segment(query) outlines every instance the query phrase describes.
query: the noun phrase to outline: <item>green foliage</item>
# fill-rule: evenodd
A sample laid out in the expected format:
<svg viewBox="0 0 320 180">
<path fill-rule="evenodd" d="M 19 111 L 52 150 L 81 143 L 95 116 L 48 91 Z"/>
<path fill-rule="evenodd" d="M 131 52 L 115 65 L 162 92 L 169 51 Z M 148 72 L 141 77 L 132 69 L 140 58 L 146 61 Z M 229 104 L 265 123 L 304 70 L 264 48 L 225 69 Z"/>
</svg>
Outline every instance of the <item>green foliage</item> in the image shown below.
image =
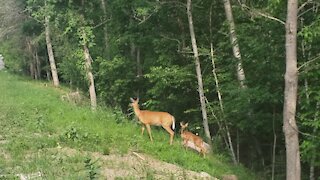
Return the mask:
<svg viewBox="0 0 320 180">
<path fill-rule="evenodd" d="M 27 69 L 27 64 L 25 60 L 24 62 L 24 57 L 26 57 L 25 52 L 21 49 L 23 49 L 23 45 L 21 42 L 22 35 L 18 35 L 16 36 L 12 36 L 12 38 L 7 40 L 4 42 L 0 44 L 0 51 L 4 58 L 5 65 L 9 71 L 14 72 L 18 74 L 26 74 L 27 72 L 26 67 Z M 19 47 L 20 45 L 20 48 L 11 48 L 14 47 Z"/>
<path fill-rule="evenodd" d="M 97 179 L 98 175 L 99 175 L 98 172 L 99 166 L 96 165 L 96 164 L 98 161 L 99 160 L 92 162 L 92 159 L 89 157 L 87 157 L 84 161 L 85 165 L 85 168 L 88 172 L 88 179 L 93 180 L 93 179 Z"/>
<path fill-rule="evenodd" d="M 129 97 L 140 97 L 142 109 L 165 111 L 173 114 L 178 122 L 183 121 L 189 122 L 195 127 L 201 127 L 202 123 L 194 62 L 191 53 L 189 29 L 186 15 L 185 2 L 166 3 L 158 1 L 137 0 L 133 1 L 122 0 L 106 1 L 106 9 L 101 8 L 101 0 L 79 1 L 45 0 L 28 0 L 26 3 L 27 15 L 33 18 L 25 20 L 21 28 L 23 34 L 15 34 L 0 42 L 0 53 L 4 56 L 7 70 L 28 75 L 36 52 L 41 62 L 41 78 L 50 79 L 47 75 L 49 69 L 43 33 L 44 29 L 43 25 L 45 16 L 49 17 L 52 32 L 51 36 L 59 74 L 62 83 L 87 92 L 88 86 L 84 67 L 83 46 L 88 46 L 93 60 L 92 66 L 99 103 L 116 109 L 108 115 L 98 114 L 114 121 L 112 127 L 127 125 L 127 118 L 121 114 L 128 111 Z M 224 129 L 218 125 L 225 120 L 229 127 L 232 139 L 237 139 L 240 149 L 240 162 L 258 171 L 262 171 L 269 175 L 271 164 L 270 160 L 274 133 L 278 136 L 276 154 L 281 160 L 285 146 L 283 141 L 282 120 L 285 62 L 285 27 L 280 23 L 255 13 L 260 12 L 271 15 L 283 21 L 285 16 L 286 1 L 275 0 L 263 1 L 245 1 L 252 11 L 245 9 L 235 1 L 231 2 L 236 26 L 236 31 L 246 78 L 247 90 L 240 89 L 236 74 L 237 60 L 233 57 L 232 48 L 229 38 L 229 32 L 222 1 L 201 0 L 193 2 L 193 21 L 199 49 L 205 94 L 208 100 L 209 112 L 209 126 L 219 150 L 226 149 L 223 144 Z M 319 100 L 319 61 L 320 27 L 319 13 L 312 3 L 308 3 L 300 10 L 297 52 L 299 61 L 299 101 L 298 110 L 299 128 L 305 135 L 301 136 L 302 159 L 305 163 L 303 169 L 310 165 L 314 149 L 320 149 L 316 137 L 319 137 L 319 128 L 318 117 L 313 116 L 319 111 L 316 104 Z M 116 142 L 121 144 L 117 150 L 125 154 L 130 148 L 139 149 L 144 139 L 130 132 L 131 124 L 123 128 L 128 134 L 124 136 L 116 135 L 116 131 L 102 129 L 104 120 L 94 114 L 95 118 L 101 120 L 100 128 L 89 123 L 91 119 L 85 109 L 78 110 L 76 115 L 65 112 L 64 105 L 59 109 L 51 108 L 41 102 L 41 108 L 28 107 L 33 112 L 24 123 L 20 121 L 28 112 L 19 113 L 13 122 L 39 133 L 55 131 L 50 123 L 54 119 L 64 125 L 59 130 L 58 137 L 52 142 L 59 141 L 73 147 L 99 151 L 108 154 L 112 153 Z M 213 43 L 215 65 L 224 107 L 224 114 L 220 110 L 212 69 L 209 43 Z M 175 159 L 170 158 L 170 154 L 155 154 L 175 163 L 184 164 L 187 160 L 177 154 Z M 30 148 L 28 144 L 12 144 L 16 148 L 21 150 Z M 34 44 L 32 53 L 28 50 L 26 38 Z M 208 162 L 204 167 L 200 166 L 197 170 L 213 168 Z M 155 145 L 164 152 L 165 146 Z M 77 125 L 78 121 L 84 124 L 85 128 Z M 99 128 L 101 133 L 90 133 Z M 158 149 L 150 147 L 145 147 L 149 151 Z M 91 140 L 98 143 L 90 146 Z M 315 157 L 316 165 L 319 161 L 319 157 Z M 202 134 L 202 127 L 196 131 Z M 304 86 L 308 81 L 308 91 Z M 140 67 L 142 74 L 137 74 Z M 212 24 L 209 28 L 210 18 Z M 75 109 L 67 107 L 70 111 Z M 199 160 L 187 159 L 198 162 Z M 48 109 L 43 113 L 43 109 Z"/>
</svg>

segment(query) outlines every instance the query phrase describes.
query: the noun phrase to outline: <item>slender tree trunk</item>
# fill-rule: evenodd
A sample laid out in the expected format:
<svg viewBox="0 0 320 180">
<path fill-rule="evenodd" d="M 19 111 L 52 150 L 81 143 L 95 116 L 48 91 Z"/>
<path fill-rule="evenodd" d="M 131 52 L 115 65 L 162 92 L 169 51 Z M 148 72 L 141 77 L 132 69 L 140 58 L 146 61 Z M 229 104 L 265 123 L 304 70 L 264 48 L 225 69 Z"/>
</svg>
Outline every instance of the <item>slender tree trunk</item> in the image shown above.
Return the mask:
<svg viewBox="0 0 320 180">
<path fill-rule="evenodd" d="M 297 44 L 297 23 L 298 1 L 296 0 L 288 0 L 287 12 L 286 29 L 286 64 L 285 83 L 284 100 L 283 119 L 284 123 L 283 128 L 285 137 L 286 151 L 286 180 L 300 180 L 301 176 L 300 153 L 299 148 L 298 127 L 297 127 L 295 118 L 296 112 L 297 95 L 298 83 L 297 56 L 297 50 L 296 52 Z"/>
<path fill-rule="evenodd" d="M 109 44 L 108 29 L 107 24 L 106 23 L 103 28 L 104 30 L 104 37 L 105 51 L 107 52 L 104 52 L 107 58 L 110 59 Z M 101 7 L 103 11 L 104 19 L 106 19 L 107 18 L 106 3 L 105 1 L 107 0 L 101 0 Z"/>
<path fill-rule="evenodd" d="M 198 84 L 198 88 L 201 106 L 201 108 L 203 119 L 203 124 L 205 133 L 210 145 L 212 144 L 211 139 L 210 130 L 209 130 L 207 114 L 205 101 L 205 97 L 203 89 L 203 85 L 202 78 L 200 63 L 198 52 L 198 51 L 194 29 L 192 17 L 191 6 L 191 0 L 187 0 L 187 11 L 189 26 L 191 39 L 192 45 L 195 61 L 196 69 Z"/>
<path fill-rule="evenodd" d="M 185 30 L 184 25 L 181 19 L 178 15 L 176 15 L 176 19 L 177 19 L 178 26 L 180 30 L 181 36 L 180 34 L 181 38 L 181 45 L 179 45 L 179 47 L 178 51 L 183 51 L 186 47 L 186 43 Z"/>
<path fill-rule="evenodd" d="M 310 166 L 310 172 L 309 176 L 310 180 L 315 180 L 315 166 L 316 154 L 318 153 L 315 147 L 312 152 Z M 314 121 L 317 121 L 319 118 L 319 112 L 320 106 L 320 102 L 317 102 L 316 107 L 317 111 L 314 116 Z M 312 138 L 312 143 L 316 143 L 316 140 L 314 135 Z M 317 127 L 314 127 L 313 132 L 313 134 L 315 134 L 317 130 Z"/>
<path fill-rule="evenodd" d="M 56 65 L 54 57 L 54 55 L 51 40 L 50 35 L 49 18 L 48 16 L 45 16 L 45 31 L 46 41 L 48 56 L 51 69 L 51 73 L 53 81 L 54 86 L 58 87 L 59 85 L 59 80 Z"/>
<path fill-rule="evenodd" d="M 210 45 L 210 52 L 213 69 L 212 72 L 215 80 L 215 84 L 219 102 L 220 108 L 222 115 L 223 122 L 224 126 L 223 130 L 226 131 L 227 140 L 225 139 L 226 144 L 230 152 L 234 164 L 237 164 L 237 158 L 236 158 L 232 142 L 232 140 L 229 129 L 228 125 L 225 119 L 224 109 L 222 97 L 220 90 L 218 78 L 216 71 L 216 68 L 214 58 L 213 44 L 211 42 Z M 212 37 L 212 17 L 211 19 L 212 13 L 212 7 L 211 5 L 210 12 L 210 16 L 209 21 L 210 19 L 210 37 Z M 239 159 L 239 151 L 236 152 L 238 152 L 238 161 Z M 225 138 L 224 134 L 223 137 Z M 221 126 L 220 124 L 219 126 Z M 238 149 L 239 150 L 239 146 Z"/>
<path fill-rule="evenodd" d="M 26 38 L 26 41 L 27 47 L 30 57 L 28 64 L 29 64 L 29 70 L 31 78 L 35 79 L 34 78 L 34 73 L 35 75 L 34 66 L 34 62 L 33 53 L 33 49 L 31 44 L 31 40 L 30 38 Z"/>
<path fill-rule="evenodd" d="M 275 158 L 277 140 L 277 135 L 275 129 L 275 120 L 276 116 L 275 118 L 276 115 L 275 108 L 273 108 L 273 141 L 272 156 L 272 175 L 271 179 L 274 180 L 275 166 L 275 162 L 276 156 Z"/>
<path fill-rule="evenodd" d="M 142 77 L 143 73 L 142 72 L 142 67 L 141 58 L 140 51 L 140 47 L 137 47 L 137 53 L 136 57 L 137 65 L 137 76 L 138 78 Z"/>
<path fill-rule="evenodd" d="M 232 11 L 230 0 L 223 0 L 224 4 L 224 7 L 227 20 L 229 26 L 230 40 L 232 46 L 233 52 L 234 57 L 237 59 L 237 77 L 240 84 L 240 86 L 242 89 L 246 89 L 247 87 L 245 84 L 245 74 L 242 63 L 241 54 L 240 50 L 236 33 L 235 28 L 235 24 Z M 238 160 L 236 161 L 239 161 L 239 148 L 237 145 L 237 150 Z M 251 116 L 250 110 L 249 109 L 248 116 Z M 231 148 L 233 149 L 232 145 L 231 143 Z"/>
<path fill-rule="evenodd" d="M 225 11 L 227 19 L 229 25 L 229 29 L 231 44 L 233 48 L 233 52 L 234 56 L 238 61 L 237 66 L 237 73 L 238 81 L 240 82 L 240 86 L 243 88 L 245 88 L 246 87 L 244 83 L 245 79 L 245 73 L 242 65 L 240 49 L 239 46 L 235 30 L 235 25 L 233 17 L 231 5 L 230 0 L 223 0 L 224 4 Z"/>
<path fill-rule="evenodd" d="M 83 46 L 85 61 L 85 66 L 86 68 L 87 76 L 89 83 L 89 93 L 91 102 L 91 106 L 92 110 L 95 110 L 97 106 L 96 93 L 95 88 L 94 77 L 92 71 L 92 58 L 91 58 L 89 50 L 87 46 L 85 45 Z"/>
<path fill-rule="evenodd" d="M 37 51 L 37 49 L 34 49 L 34 56 L 33 54 L 34 58 L 34 69 L 35 67 L 34 71 L 35 69 L 34 75 L 34 79 L 36 80 L 40 79 L 40 66 L 39 62 L 40 63 Z"/>
<path fill-rule="evenodd" d="M 137 47 L 136 50 L 136 55 L 137 71 L 137 78 L 140 83 L 140 81 L 143 75 L 142 70 L 141 56 L 140 51 L 140 47 Z M 136 93 L 137 93 L 137 97 L 140 97 L 140 86 L 139 86 Z"/>
<path fill-rule="evenodd" d="M 35 55 L 36 65 L 36 69 L 37 79 L 40 79 L 41 77 L 41 63 L 39 58 L 38 53 L 39 52 L 35 51 Z"/>
</svg>

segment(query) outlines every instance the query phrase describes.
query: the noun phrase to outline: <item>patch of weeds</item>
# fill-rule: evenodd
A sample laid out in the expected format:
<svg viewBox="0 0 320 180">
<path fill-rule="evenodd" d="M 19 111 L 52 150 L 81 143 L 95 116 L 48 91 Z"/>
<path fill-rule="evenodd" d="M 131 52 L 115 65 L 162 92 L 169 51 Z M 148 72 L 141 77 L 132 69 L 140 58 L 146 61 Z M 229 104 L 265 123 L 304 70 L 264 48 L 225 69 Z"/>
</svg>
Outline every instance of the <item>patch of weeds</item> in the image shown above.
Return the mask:
<svg viewBox="0 0 320 180">
<path fill-rule="evenodd" d="M 113 117 L 111 118 L 115 119 L 117 124 L 123 123 L 128 121 L 126 117 L 124 116 L 122 110 L 121 112 L 120 108 L 116 107 L 114 111 L 113 112 Z"/>
<path fill-rule="evenodd" d="M 155 178 L 154 171 L 148 168 L 147 170 L 146 168 L 146 179 L 149 180 L 154 180 Z"/>
<path fill-rule="evenodd" d="M 110 155 L 110 151 L 111 151 L 109 146 L 104 146 L 102 149 L 102 154 L 105 155 Z"/>
<path fill-rule="evenodd" d="M 56 139 L 44 137 L 39 137 L 41 138 L 36 139 L 35 145 L 37 149 L 52 148 L 57 146 L 57 142 Z"/>
<path fill-rule="evenodd" d="M 36 117 L 35 125 L 36 129 L 41 132 L 44 131 L 46 126 L 45 125 L 45 117 L 41 114 L 40 114 L 38 110 L 36 110 L 36 114 L 35 117 L 36 115 L 35 119 Z"/>
<path fill-rule="evenodd" d="M 93 160 L 89 157 L 86 157 L 85 161 L 84 159 L 85 166 L 85 170 L 86 170 L 88 174 L 87 175 L 90 180 L 95 179 L 96 179 L 99 174 L 98 175 L 98 171 L 100 167 L 101 166 L 97 165 L 97 163 L 99 159 L 95 160 L 97 161 L 91 161 Z"/>
<path fill-rule="evenodd" d="M 84 150 L 94 151 L 98 151 L 102 149 L 101 143 L 102 145 L 102 140 L 101 135 L 100 135 L 97 133 L 93 134 L 86 131 L 81 128 L 76 127 L 72 125 L 71 124 L 59 137 L 60 141 L 65 143 L 71 146 L 76 147 L 80 147 Z"/>
<path fill-rule="evenodd" d="M 16 158 L 19 159 L 24 157 L 24 152 L 30 149 L 30 144 L 25 141 L 17 139 L 18 140 L 10 141 L 7 145 L 6 150 L 11 153 L 11 156 Z"/>
<path fill-rule="evenodd" d="M 64 132 L 66 133 L 64 133 L 62 138 L 68 140 L 74 141 L 74 142 L 79 140 L 80 138 L 80 133 L 78 129 L 78 128 L 71 126 Z"/>
</svg>

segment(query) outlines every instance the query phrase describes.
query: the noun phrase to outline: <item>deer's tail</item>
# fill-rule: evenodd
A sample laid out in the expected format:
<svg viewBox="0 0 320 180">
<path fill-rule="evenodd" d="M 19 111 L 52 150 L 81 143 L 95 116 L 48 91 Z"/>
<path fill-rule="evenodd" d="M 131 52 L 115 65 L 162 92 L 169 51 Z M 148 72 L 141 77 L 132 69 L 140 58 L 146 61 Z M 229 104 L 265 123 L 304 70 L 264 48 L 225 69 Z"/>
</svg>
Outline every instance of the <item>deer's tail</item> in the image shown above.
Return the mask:
<svg viewBox="0 0 320 180">
<path fill-rule="evenodd" d="M 172 115 L 172 128 L 174 131 L 175 127 L 175 119 Z"/>
</svg>

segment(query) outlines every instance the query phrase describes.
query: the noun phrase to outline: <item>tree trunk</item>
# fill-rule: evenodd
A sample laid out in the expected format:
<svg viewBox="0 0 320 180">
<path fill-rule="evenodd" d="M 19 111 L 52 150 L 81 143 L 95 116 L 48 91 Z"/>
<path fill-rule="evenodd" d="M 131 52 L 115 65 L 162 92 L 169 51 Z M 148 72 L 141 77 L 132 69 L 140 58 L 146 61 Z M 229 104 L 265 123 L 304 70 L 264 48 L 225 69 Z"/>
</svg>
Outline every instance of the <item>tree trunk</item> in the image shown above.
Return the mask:
<svg viewBox="0 0 320 180">
<path fill-rule="evenodd" d="M 136 57 L 137 65 L 137 76 L 138 78 L 142 77 L 143 73 L 142 72 L 142 67 L 141 60 L 140 51 L 140 47 L 137 47 L 137 53 Z"/>
<path fill-rule="evenodd" d="M 46 41 L 48 56 L 51 69 L 51 72 L 54 86 L 58 87 L 59 85 L 59 80 L 56 65 L 55 61 L 54 56 L 52 45 L 50 37 L 49 16 L 45 16 L 45 31 Z"/>
<path fill-rule="evenodd" d="M 298 0 L 288 0 L 287 8 L 286 33 L 286 63 L 285 84 L 284 99 L 283 120 L 284 122 L 283 129 L 285 137 L 286 151 L 286 180 L 300 180 L 301 176 L 300 153 L 299 148 L 298 129 L 295 118 L 296 112 L 297 95 L 298 83 L 297 56 L 296 47 L 297 49 L 297 16 Z"/>
<path fill-rule="evenodd" d="M 224 0 L 224 6 L 227 20 L 229 25 L 229 29 L 231 44 L 233 48 L 233 52 L 234 56 L 238 61 L 237 66 L 237 77 L 241 87 L 244 88 L 246 87 L 244 83 L 245 79 L 245 73 L 242 65 L 240 49 L 239 46 L 235 30 L 235 25 L 233 17 L 231 5 L 230 0 Z"/>
<path fill-rule="evenodd" d="M 83 46 L 85 61 L 85 68 L 87 73 L 87 77 L 89 82 L 89 93 L 91 102 L 91 106 L 92 110 L 95 110 L 97 106 L 96 93 L 95 88 L 94 79 L 92 71 L 92 58 L 91 58 L 89 50 L 87 46 L 85 45 Z"/>
<path fill-rule="evenodd" d="M 276 116 L 275 118 L 276 114 L 275 107 L 273 109 L 273 139 L 272 154 L 272 173 L 271 180 L 274 180 L 275 168 L 276 152 L 277 139 L 277 135 L 275 129 L 275 122 Z"/>
<path fill-rule="evenodd" d="M 189 26 L 191 39 L 192 45 L 195 61 L 196 69 L 198 84 L 198 88 L 201 106 L 201 108 L 203 119 L 203 124 L 205 133 L 210 145 L 212 144 L 211 141 L 211 137 L 209 128 L 205 101 L 205 97 L 203 89 L 202 75 L 201 72 L 200 62 L 199 58 L 198 51 L 194 29 L 192 17 L 191 6 L 191 0 L 187 0 L 187 11 Z"/>
<path fill-rule="evenodd" d="M 36 70 L 36 79 L 41 79 L 41 64 L 38 54 L 37 50 L 35 50 L 35 56 Z"/>
<path fill-rule="evenodd" d="M 31 78 L 35 79 L 34 78 L 34 65 L 33 52 L 31 43 L 31 39 L 30 38 L 26 38 L 27 49 L 29 54 L 30 59 L 29 60 L 28 65 L 29 63 L 29 71 Z"/>
<path fill-rule="evenodd" d="M 105 24 L 103 28 L 104 30 L 104 38 L 105 52 L 104 52 L 108 60 L 109 58 L 110 60 L 109 44 L 108 31 L 107 24 Z M 103 11 L 104 19 L 104 21 L 107 17 L 106 4 L 105 0 L 101 0 L 101 7 Z"/>
<path fill-rule="evenodd" d="M 232 140 L 229 129 L 228 124 L 225 119 L 223 102 L 221 93 L 220 91 L 218 78 L 216 72 L 216 68 L 214 60 L 213 44 L 211 42 L 210 44 L 210 52 L 212 63 L 213 69 L 212 71 L 215 81 L 216 90 L 218 97 L 220 108 L 222 115 L 222 120 L 224 125 L 224 129 L 222 130 L 226 131 L 227 140 L 226 141 L 224 134 L 223 136 L 225 140 L 227 146 L 230 151 L 230 154 L 233 160 L 233 163 L 236 164 L 238 163 L 239 159 L 239 148 L 237 145 L 238 149 L 238 161 L 237 160 L 234 150 L 232 142 Z M 210 12 L 210 16 L 209 21 L 210 19 L 210 38 L 212 38 L 212 17 L 211 19 L 212 13 L 212 7 L 211 5 Z"/>
</svg>

